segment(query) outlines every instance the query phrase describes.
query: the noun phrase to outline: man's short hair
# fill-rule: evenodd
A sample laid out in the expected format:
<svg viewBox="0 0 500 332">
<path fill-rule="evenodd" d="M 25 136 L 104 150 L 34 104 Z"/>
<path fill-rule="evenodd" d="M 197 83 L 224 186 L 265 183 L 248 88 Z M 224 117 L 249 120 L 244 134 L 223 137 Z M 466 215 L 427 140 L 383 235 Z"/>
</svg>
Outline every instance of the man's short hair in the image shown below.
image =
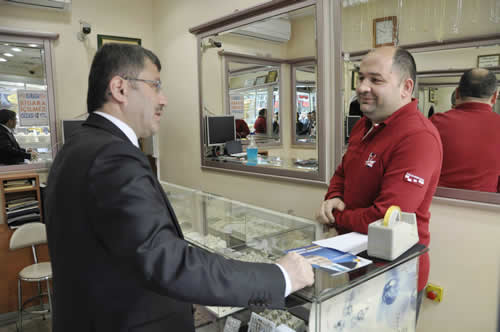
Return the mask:
<svg viewBox="0 0 500 332">
<path fill-rule="evenodd" d="M 497 89 L 497 82 L 496 77 L 494 73 L 486 69 L 481 69 L 475 68 L 467 71 L 461 77 L 458 89 L 459 95 L 460 98 L 473 97 L 482 99 L 491 97 L 495 93 Z"/>
<path fill-rule="evenodd" d="M 0 124 L 4 124 L 5 125 L 9 120 L 16 119 L 16 113 L 13 111 L 6 109 L 1 109 L 0 112 Z"/>
<path fill-rule="evenodd" d="M 416 80 L 416 64 L 414 59 L 410 52 L 402 48 L 397 47 L 393 57 L 393 62 L 392 66 L 398 69 L 400 73 L 400 77 L 401 81 L 402 81 L 408 78 L 412 79 L 414 84 L 413 88 L 415 88 Z"/>
<path fill-rule="evenodd" d="M 265 115 L 267 110 L 266 108 L 263 108 L 259 110 L 259 116 L 263 116 Z"/>
<path fill-rule="evenodd" d="M 108 43 L 103 46 L 95 55 L 91 66 L 88 83 L 87 106 L 88 113 L 91 113 L 101 108 L 108 101 L 108 87 L 109 83 L 114 76 L 118 75 L 122 77 L 136 78 L 144 68 L 146 57 L 157 67 L 158 71 L 161 71 L 161 64 L 157 56 L 152 52 L 137 45 L 133 45 L 113 43 Z"/>
<path fill-rule="evenodd" d="M 456 105 L 456 89 L 454 89 L 451 95 L 451 104 L 452 106 Z"/>
</svg>

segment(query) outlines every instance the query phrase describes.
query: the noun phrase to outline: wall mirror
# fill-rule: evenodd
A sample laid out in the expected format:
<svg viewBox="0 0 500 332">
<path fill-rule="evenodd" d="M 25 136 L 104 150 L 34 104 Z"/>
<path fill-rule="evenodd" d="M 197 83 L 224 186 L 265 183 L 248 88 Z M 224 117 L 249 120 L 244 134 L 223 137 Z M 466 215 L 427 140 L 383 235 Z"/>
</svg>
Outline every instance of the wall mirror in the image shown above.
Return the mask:
<svg viewBox="0 0 500 332">
<path fill-rule="evenodd" d="M 373 22 L 382 17 L 396 16 L 399 24 L 394 26 L 394 38 L 392 42 L 410 50 L 414 56 L 417 66 L 417 82 L 413 96 L 419 99 L 419 109 L 425 116 L 429 116 L 429 112 L 447 112 L 451 107 L 451 95 L 464 71 L 478 66 L 480 58 L 482 65 L 488 66 L 499 78 L 500 66 L 490 61 L 490 56 L 500 54 L 500 38 L 498 34 L 498 28 L 500 9 L 496 3 L 472 1 L 468 2 L 443 0 L 427 2 L 425 6 L 418 5 L 419 1 L 413 0 L 402 2 L 394 2 L 382 0 L 371 0 L 364 3 L 357 1 L 345 1 L 342 10 L 342 27 L 338 33 L 342 37 L 343 61 L 343 85 L 344 91 L 343 116 L 344 121 L 337 128 L 343 131 L 345 152 L 348 143 L 349 131 L 355 122 L 362 114 L 356 106 L 357 72 L 362 56 L 370 50 L 376 33 L 373 29 Z M 500 193 L 491 193 L 451 188 L 439 187 L 435 196 L 468 200 L 487 203 L 500 204 Z M 493 107 L 494 112 L 500 112 L 500 102 Z M 429 23 L 415 21 L 418 16 Z M 440 21 L 439 25 L 430 24 L 431 21 Z"/>
<path fill-rule="evenodd" d="M 191 29 L 197 36 L 199 60 L 201 152 L 202 168 L 263 175 L 312 182 L 325 182 L 325 157 L 318 148 L 324 141 L 321 129 L 321 87 L 318 83 L 318 67 L 322 66 L 317 54 L 317 35 L 321 33 L 316 16 L 316 1 L 295 1 L 290 3 L 284 2 L 271 2 L 245 10 Z M 247 163 L 246 151 L 252 140 L 258 147 L 258 163 Z"/>
<path fill-rule="evenodd" d="M 6 109 L 15 113 L 16 122 L 7 124 L 1 128 L 3 132 L 1 145 L 3 150 L 0 162 L 0 169 L 4 172 L 46 168 L 51 162 L 57 149 L 56 140 L 54 100 L 53 96 L 51 47 L 49 39 L 11 35 L 13 31 L 7 31 L 4 36 L 0 30 L 0 109 Z M 19 149 L 34 151 L 35 158 L 30 159 L 24 158 Z M 10 130 L 13 135 L 14 139 L 8 139 L 6 133 Z"/>
</svg>

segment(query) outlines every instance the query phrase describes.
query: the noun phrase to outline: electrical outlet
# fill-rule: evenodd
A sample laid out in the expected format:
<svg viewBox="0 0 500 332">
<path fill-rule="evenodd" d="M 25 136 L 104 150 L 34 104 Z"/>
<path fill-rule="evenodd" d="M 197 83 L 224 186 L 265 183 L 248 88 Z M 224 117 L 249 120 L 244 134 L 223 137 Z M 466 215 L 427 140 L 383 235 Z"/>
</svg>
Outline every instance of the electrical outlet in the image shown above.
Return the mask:
<svg viewBox="0 0 500 332">
<path fill-rule="evenodd" d="M 443 288 L 440 286 L 433 284 L 429 283 L 426 288 L 425 290 L 426 294 L 426 297 L 436 302 L 441 302 L 443 295 Z"/>
</svg>

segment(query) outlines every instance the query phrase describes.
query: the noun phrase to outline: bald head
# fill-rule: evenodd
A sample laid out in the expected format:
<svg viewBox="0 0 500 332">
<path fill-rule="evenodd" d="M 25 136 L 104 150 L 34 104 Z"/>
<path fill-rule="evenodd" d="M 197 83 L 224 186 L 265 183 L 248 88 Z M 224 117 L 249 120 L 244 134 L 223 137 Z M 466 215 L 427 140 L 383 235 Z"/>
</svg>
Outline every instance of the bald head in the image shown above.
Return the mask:
<svg viewBox="0 0 500 332">
<path fill-rule="evenodd" d="M 462 100 L 469 98 L 489 99 L 496 93 L 497 89 L 497 81 L 494 73 L 484 68 L 475 68 L 465 72 L 461 77 L 458 89 L 458 94 Z"/>
<path fill-rule="evenodd" d="M 416 64 L 414 59 L 410 52 L 406 50 L 399 47 L 387 46 L 378 48 L 369 52 L 367 56 L 374 55 L 380 55 L 392 58 L 392 70 L 398 72 L 400 77 L 401 82 L 407 79 L 411 79 L 415 86 L 416 78 Z"/>
</svg>

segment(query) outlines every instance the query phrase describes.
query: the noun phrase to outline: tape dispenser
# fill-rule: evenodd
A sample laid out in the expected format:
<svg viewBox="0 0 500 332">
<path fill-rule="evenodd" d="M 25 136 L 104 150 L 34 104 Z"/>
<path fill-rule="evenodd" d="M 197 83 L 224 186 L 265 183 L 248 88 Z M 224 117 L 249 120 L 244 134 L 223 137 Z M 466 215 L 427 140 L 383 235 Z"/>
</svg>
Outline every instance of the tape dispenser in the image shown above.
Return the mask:
<svg viewBox="0 0 500 332">
<path fill-rule="evenodd" d="M 398 206 L 391 206 L 386 212 L 384 218 L 371 223 L 368 228 L 368 244 L 367 253 L 370 256 L 387 260 L 394 260 L 410 248 L 419 241 L 416 218 L 416 214 L 402 212 Z"/>
</svg>

